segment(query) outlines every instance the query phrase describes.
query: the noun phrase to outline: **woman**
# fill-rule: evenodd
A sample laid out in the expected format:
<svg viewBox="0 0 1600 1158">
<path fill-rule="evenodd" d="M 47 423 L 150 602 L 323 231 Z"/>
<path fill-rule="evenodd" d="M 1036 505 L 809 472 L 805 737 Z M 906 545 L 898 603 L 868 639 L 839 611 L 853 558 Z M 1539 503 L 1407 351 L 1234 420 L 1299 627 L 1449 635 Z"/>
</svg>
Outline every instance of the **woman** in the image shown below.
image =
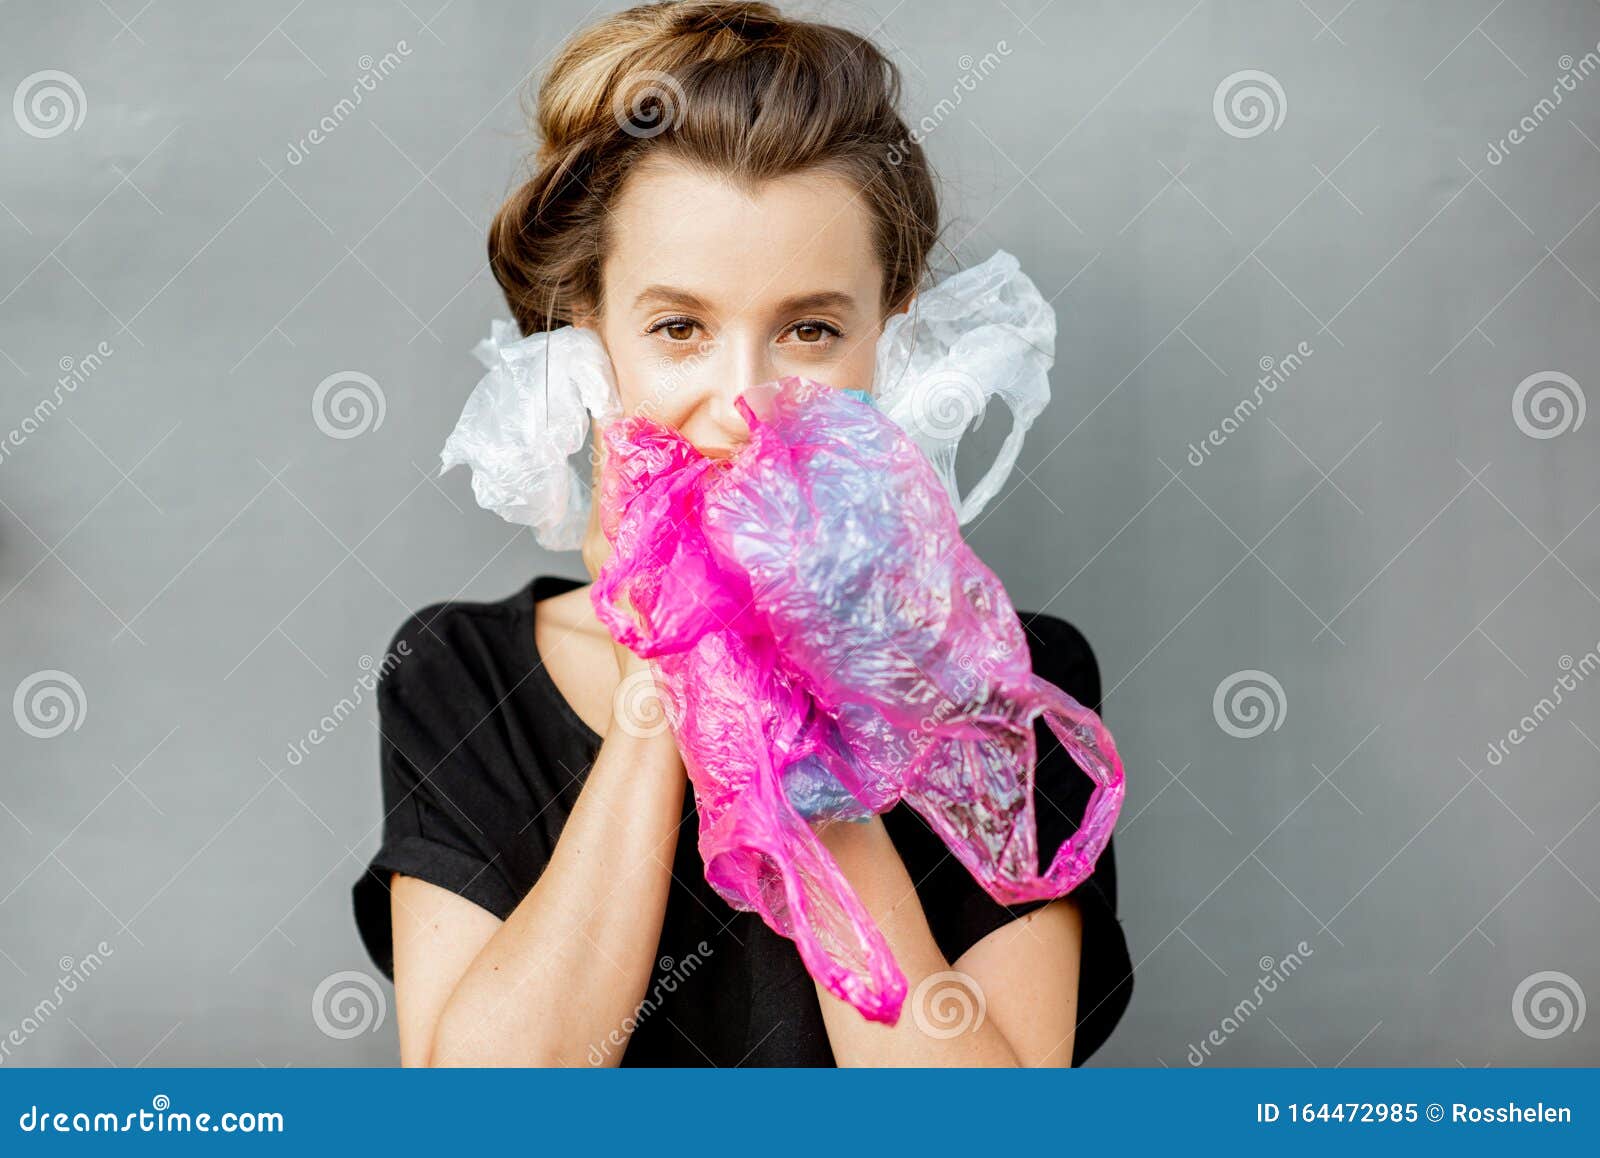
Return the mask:
<svg viewBox="0 0 1600 1158">
<path fill-rule="evenodd" d="M 696 845 L 694 800 L 671 731 L 641 725 L 634 712 L 651 670 L 598 623 L 585 584 L 543 575 L 506 600 L 432 605 L 400 628 L 410 654 L 380 686 L 386 839 L 355 891 L 358 922 L 375 961 L 394 981 L 403 1065 L 1077 1065 L 1108 1036 L 1131 996 L 1131 967 L 1116 911 L 1113 848 L 1068 898 L 1006 907 L 994 902 L 906 805 L 864 823 L 823 825 L 819 834 L 883 933 L 909 984 L 905 1012 L 894 1027 L 873 1023 L 813 983 L 793 946 L 751 913 L 734 912 L 706 883 Z M 609 17 L 570 40 L 540 85 L 537 115 L 542 144 L 535 173 L 501 210 L 490 234 L 491 265 L 524 334 L 570 325 L 591 328 L 609 353 L 624 413 L 647 411 L 712 456 L 731 454 L 749 435 L 732 402 L 745 387 L 792 373 L 863 391 L 873 388 L 875 341 L 887 316 L 906 307 L 924 280 L 938 228 L 932 176 L 897 113 L 898 74 L 869 42 L 840 29 L 786 19 L 765 3 L 650 4 Z M 1099 675 L 1084 637 L 1059 618 L 1022 613 L 1036 672 L 1098 711 Z M 1047 857 L 1074 829 L 1093 785 L 1039 723 L 1039 845 Z M 591 580 L 609 553 L 595 505 L 581 552 Z"/>
</svg>

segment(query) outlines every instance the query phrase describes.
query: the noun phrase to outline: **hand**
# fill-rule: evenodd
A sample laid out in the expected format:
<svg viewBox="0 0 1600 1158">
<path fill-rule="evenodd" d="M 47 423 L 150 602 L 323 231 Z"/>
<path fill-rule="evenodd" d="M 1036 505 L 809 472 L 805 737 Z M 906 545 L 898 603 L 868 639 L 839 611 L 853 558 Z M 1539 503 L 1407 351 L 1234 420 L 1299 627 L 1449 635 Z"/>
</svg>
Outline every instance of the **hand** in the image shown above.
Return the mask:
<svg viewBox="0 0 1600 1158">
<path fill-rule="evenodd" d="M 581 547 L 582 559 L 592 582 L 598 575 L 599 571 L 611 554 L 611 545 L 602 531 L 600 518 L 601 500 L 600 482 L 606 453 L 602 427 L 597 420 L 594 426 L 592 444 L 591 498 L 589 523 Z"/>
<path fill-rule="evenodd" d="M 603 427 L 596 421 L 594 429 L 591 483 L 592 500 L 588 526 L 581 547 L 582 559 L 592 582 L 611 555 L 612 548 L 602 529 L 600 513 L 602 504 L 600 483 L 604 467 L 606 453 Z M 649 668 L 648 661 L 641 659 L 626 646 L 613 640 L 613 648 L 620 679 Z"/>
</svg>

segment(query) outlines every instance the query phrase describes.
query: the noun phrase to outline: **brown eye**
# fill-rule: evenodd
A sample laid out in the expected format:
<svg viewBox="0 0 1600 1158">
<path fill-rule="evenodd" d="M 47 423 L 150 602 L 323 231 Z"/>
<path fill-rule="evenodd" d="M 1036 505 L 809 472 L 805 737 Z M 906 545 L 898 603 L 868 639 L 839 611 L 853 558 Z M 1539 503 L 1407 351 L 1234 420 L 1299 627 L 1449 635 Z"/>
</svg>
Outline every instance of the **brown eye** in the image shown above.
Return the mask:
<svg viewBox="0 0 1600 1158">
<path fill-rule="evenodd" d="M 695 319 L 685 316 L 676 316 L 662 319 L 648 326 L 646 332 L 652 335 L 664 334 L 667 340 L 674 344 L 686 344 L 690 342 L 700 325 Z"/>
<path fill-rule="evenodd" d="M 787 334 L 802 344 L 826 344 L 829 339 L 841 337 L 840 331 L 828 323 L 816 320 L 796 322 L 788 328 Z"/>
</svg>

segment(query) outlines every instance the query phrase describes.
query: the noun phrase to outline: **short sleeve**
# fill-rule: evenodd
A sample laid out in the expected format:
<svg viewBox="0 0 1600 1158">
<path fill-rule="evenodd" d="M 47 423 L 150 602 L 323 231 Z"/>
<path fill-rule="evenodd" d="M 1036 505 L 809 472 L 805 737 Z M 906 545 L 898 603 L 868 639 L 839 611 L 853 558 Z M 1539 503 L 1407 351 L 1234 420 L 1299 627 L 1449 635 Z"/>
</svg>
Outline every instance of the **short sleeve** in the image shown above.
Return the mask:
<svg viewBox="0 0 1600 1158">
<path fill-rule="evenodd" d="M 946 959 L 953 962 L 992 931 L 1051 902 L 1046 899 L 1005 906 L 991 898 L 922 819 L 902 804 L 884 818 L 915 882 L 933 935 Z M 1091 873 L 1070 894 L 1082 915 L 1083 937 L 1077 1005 L 1078 1017 L 1072 1064 L 1081 1065 L 1108 1037 L 1131 1001 L 1133 971 L 1127 940 L 1119 918 L 1115 856 L 1116 840 L 1110 839 Z M 1042 718 L 1036 721 L 1037 751 L 1035 801 L 1038 848 L 1042 864 L 1078 829 L 1096 784 L 1078 766 Z M 1046 613 L 1018 613 L 1029 640 L 1035 672 L 1096 712 L 1100 710 L 1101 686 L 1097 663 L 1086 639 L 1070 624 Z"/>
<path fill-rule="evenodd" d="M 389 883 L 393 872 L 413 877 L 454 892 L 504 920 L 519 901 L 502 862 L 505 816 L 513 803 L 503 730 L 496 721 L 493 696 L 485 692 L 481 625 L 461 611 L 443 603 L 416 613 L 397 631 L 381 669 L 376 691 L 379 739 L 379 766 L 383 811 L 381 844 L 353 891 L 356 923 L 373 962 L 392 980 L 393 954 Z"/>
</svg>

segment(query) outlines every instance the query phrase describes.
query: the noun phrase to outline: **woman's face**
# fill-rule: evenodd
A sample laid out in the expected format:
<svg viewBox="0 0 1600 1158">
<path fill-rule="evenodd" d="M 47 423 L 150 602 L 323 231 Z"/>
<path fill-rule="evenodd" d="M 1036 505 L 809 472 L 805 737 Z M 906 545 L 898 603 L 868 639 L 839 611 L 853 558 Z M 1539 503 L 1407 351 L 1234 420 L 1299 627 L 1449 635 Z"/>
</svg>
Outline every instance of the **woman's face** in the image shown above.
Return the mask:
<svg viewBox="0 0 1600 1158">
<path fill-rule="evenodd" d="M 787 375 L 805 376 L 839 388 L 872 389 L 875 345 L 881 331 L 881 270 L 872 245 L 871 218 L 848 182 L 830 174 L 813 173 L 773 179 L 751 192 L 677 162 L 659 161 L 633 175 L 612 207 L 610 251 L 601 270 L 605 300 L 595 325 L 611 357 L 625 414 L 643 414 L 676 429 L 705 454 L 726 457 L 746 441 L 750 433 L 733 400 L 748 387 Z"/>
</svg>

